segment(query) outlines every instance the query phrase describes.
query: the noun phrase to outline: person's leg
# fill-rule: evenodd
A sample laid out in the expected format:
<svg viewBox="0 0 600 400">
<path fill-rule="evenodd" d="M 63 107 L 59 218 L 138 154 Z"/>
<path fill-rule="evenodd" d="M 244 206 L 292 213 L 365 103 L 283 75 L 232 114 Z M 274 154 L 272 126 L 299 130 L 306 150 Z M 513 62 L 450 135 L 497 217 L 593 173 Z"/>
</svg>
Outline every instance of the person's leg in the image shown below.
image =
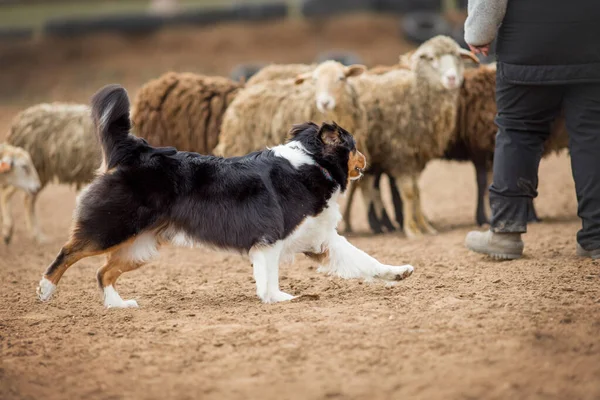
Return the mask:
<svg viewBox="0 0 600 400">
<path fill-rule="evenodd" d="M 523 251 L 523 244 L 520 235 L 526 232 L 529 212 L 533 198 L 537 197 L 538 169 L 544 142 L 549 134 L 551 125 L 560 109 L 565 91 L 563 86 L 542 86 L 516 85 L 504 82 L 498 74 L 496 95 L 498 111 L 496 122 L 499 128 L 496 138 L 493 171 L 493 181 L 489 191 L 491 211 L 490 231 L 484 233 L 472 232 L 467 235 L 466 246 L 473 251 L 489 255 L 498 259 L 510 259 L 519 258 Z"/>
<path fill-rule="evenodd" d="M 574 177 L 578 204 L 578 214 L 582 221 L 582 228 L 577 235 L 577 240 L 579 245 L 578 253 L 583 256 L 591 256 L 595 258 L 600 258 L 600 164 L 598 156 L 600 152 L 600 84 L 578 84 L 569 87 L 565 95 L 564 105 L 567 129 L 570 137 L 569 144 L 573 177 Z"/>
</svg>

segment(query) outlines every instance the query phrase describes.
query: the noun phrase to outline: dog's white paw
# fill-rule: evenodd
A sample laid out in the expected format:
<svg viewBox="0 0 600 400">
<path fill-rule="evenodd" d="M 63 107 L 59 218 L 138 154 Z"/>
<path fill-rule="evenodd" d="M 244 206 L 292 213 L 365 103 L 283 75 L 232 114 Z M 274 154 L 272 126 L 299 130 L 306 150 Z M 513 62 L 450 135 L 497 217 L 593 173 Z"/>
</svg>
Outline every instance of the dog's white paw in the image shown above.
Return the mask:
<svg viewBox="0 0 600 400">
<path fill-rule="evenodd" d="M 390 281 L 397 281 L 405 279 L 409 277 L 414 272 L 414 268 L 410 265 L 405 265 L 401 266 L 388 266 L 386 267 L 388 270 L 380 274 L 379 274 L 378 278 Z"/>
<path fill-rule="evenodd" d="M 110 285 L 104 288 L 104 304 L 107 309 L 114 308 L 138 308 L 139 306 L 135 300 L 123 300 L 120 296 L 116 291 L 112 285 Z"/>
<path fill-rule="evenodd" d="M 52 282 L 45 278 L 42 278 L 39 283 L 39 285 L 36 291 L 39 300 L 44 301 L 48 301 L 56 290 L 56 286 Z"/>
<path fill-rule="evenodd" d="M 274 291 L 276 292 L 267 293 L 262 299 L 263 303 L 274 303 L 292 300 L 292 299 L 296 297 L 281 291 L 280 291 Z"/>
</svg>

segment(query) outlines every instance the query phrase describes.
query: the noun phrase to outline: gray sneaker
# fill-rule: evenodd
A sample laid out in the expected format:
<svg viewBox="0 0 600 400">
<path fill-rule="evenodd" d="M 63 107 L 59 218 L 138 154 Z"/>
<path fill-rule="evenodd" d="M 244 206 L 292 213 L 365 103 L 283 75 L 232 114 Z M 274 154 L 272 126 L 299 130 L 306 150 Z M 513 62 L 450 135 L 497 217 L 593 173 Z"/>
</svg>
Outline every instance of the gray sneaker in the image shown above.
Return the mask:
<svg viewBox="0 0 600 400">
<path fill-rule="evenodd" d="M 586 257 L 591 258 L 595 260 L 600 258 L 600 249 L 597 249 L 589 251 L 583 249 L 579 243 L 577 243 L 577 255 L 581 257 Z"/>
<path fill-rule="evenodd" d="M 520 258 L 523 254 L 524 244 L 519 233 L 495 233 L 489 230 L 485 232 L 472 231 L 467 234 L 465 242 L 466 247 L 472 251 L 479 253 L 488 255 L 497 260 L 511 260 Z"/>
</svg>

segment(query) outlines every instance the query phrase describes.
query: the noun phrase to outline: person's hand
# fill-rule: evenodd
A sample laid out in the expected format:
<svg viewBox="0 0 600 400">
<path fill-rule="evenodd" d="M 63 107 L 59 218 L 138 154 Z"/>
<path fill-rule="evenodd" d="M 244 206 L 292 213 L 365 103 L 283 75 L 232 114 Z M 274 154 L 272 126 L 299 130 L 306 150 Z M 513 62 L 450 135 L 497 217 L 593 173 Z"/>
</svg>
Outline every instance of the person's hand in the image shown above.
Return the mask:
<svg viewBox="0 0 600 400">
<path fill-rule="evenodd" d="M 489 44 L 480 46 L 475 46 L 468 44 L 470 45 L 468 45 L 470 49 L 474 54 L 478 54 L 480 53 L 484 55 L 484 56 L 488 56 L 489 54 L 490 45 Z"/>
</svg>

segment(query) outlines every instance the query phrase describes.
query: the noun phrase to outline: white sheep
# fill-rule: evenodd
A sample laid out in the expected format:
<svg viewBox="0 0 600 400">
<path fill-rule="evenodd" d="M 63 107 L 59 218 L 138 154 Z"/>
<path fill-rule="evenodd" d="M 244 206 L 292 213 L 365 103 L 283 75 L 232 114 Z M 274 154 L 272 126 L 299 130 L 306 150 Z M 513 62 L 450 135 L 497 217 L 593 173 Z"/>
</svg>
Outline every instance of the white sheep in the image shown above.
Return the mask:
<svg viewBox="0 0 600 400">
<path fill-rule="evenodd" d="M 320 64 L 315 68 L 298 76 L 294 79 L 282 79 L 249 85 L 241 89 L 224 114 L 219 141 L 214 150 L 214 154 L 224 156 L 242 155 L 265 147 L 279 144 L 285 141 L 290 126 L 306 121 L 318 121 L 332 120 L 353 134 L 360 146 L 366 124 L 366 114 L 354 86 L 348 78 L 362 74 L 366 68 L 361 65 L 345 66 L 335 61 L 327 61 Z"/>
<path fill-rule="evenodd" d="M 0 188 L 1 192 L 0 201 L 0 205 L 3 223 L 2 230 L 2 235 L 5 243 L 8 245 L 12 237 L 12 233 L 13 225 L 9 199 L 12 194 L 15 190 L 20 189 L 30 194 L 36 194 L 40 189 L 41 185 L 40 180 L 34 165 L 28 152 L 21 148 L 5 144 L 0 144 Z M 35 220 L 33 217 L 33 203 L 29 201 L 26 204 L 26 219 L 29 229 L 33 231 Z M 29 195 L 26 199 L 30 199 Z"/>
<path fill-rule="evenodd" d="M 394 69 L 380 75 L 366 73 L 354 80 L 362 102 L 368 113 L 368 125 L 366 143 L 371 165 L 376 169 L 388 171 L 397 181 L 403 201 L 404 231 L 408 237 L 416 237 L 426 233 L 437 233 L 422 213 L 418 181 L 421 173 L 429 161 L 442 156 L 452 137 L 456 121 L 459 91 L 463 78 L 465 58 L 479 62 L 473 54 L 463 49 L 451 38 L 439 35 L 429 40 L 409 55 L 410 69 Z M 366 204 L 372 204 L 373 175 L 368 175 L 359 182 Z M 382 205 L 375 204 L 377 212 L 381 213 Z"/>
<path fill-rule="evenodd" d="M 56 103 L 43 103 L 28 108 L 19 113 L 12 121 L 10 132 L 6 140 L 8 144 L 19 147 L 28 152 L 39 177 L 40 185 L 39 190 L 26 193 L 25 202 L 30 220 L 31 235 L 39 242 L 44 242 L 44 237 L 39 227 L 35 213 L 35 203 L 40 192 L 47 184 L 55 181 L 59 183 L 75 185 L 77 190 L 88 184 L 94 177 L 101 163 L 101 152 L 92 122 L 89 106 L 80 104 Z M 3 229 L 5 241 L 10 241 L 10 232 L 12 232 L 12 218 L 4 218 Z M 7 204 L 16 190 L 14 186 L 9 186 L 4 189 L 2 194 L 3 204 Z"/>
</svg>

